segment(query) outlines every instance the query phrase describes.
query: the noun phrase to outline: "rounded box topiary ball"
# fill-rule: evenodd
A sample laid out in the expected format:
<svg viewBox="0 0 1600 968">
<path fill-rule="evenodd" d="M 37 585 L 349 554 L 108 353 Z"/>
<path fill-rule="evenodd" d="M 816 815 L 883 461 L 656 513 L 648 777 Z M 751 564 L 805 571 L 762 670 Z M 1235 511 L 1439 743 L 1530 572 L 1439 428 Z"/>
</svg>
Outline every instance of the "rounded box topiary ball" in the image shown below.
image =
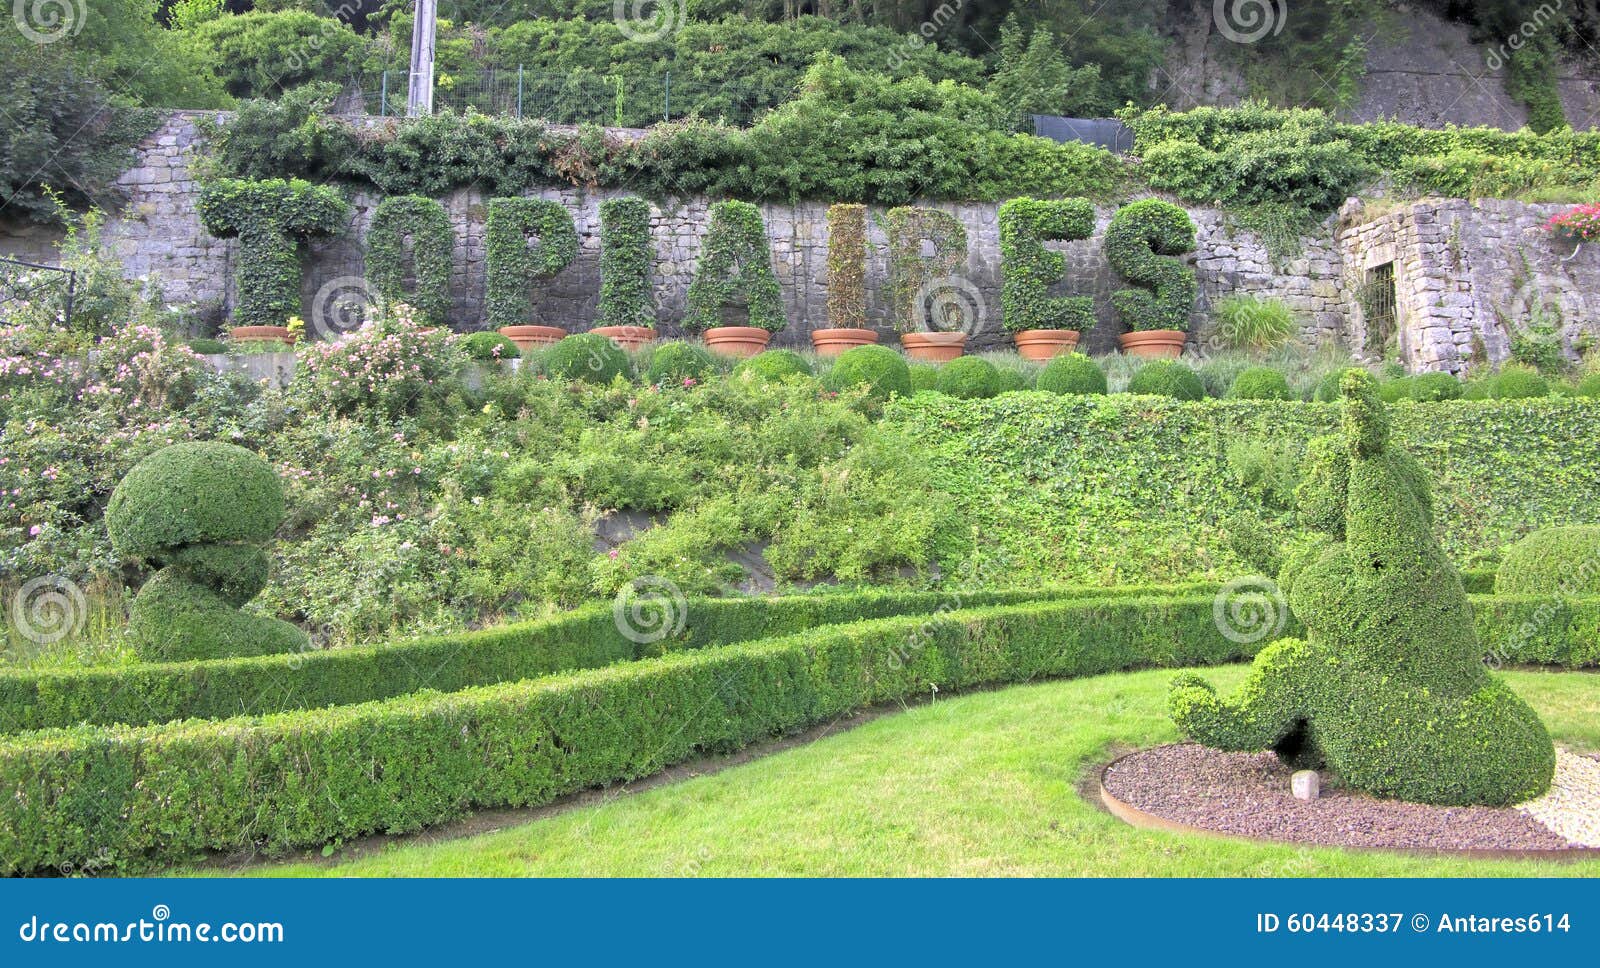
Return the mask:
<svg viewBox="0 0 1600 968">
<path fill-rule="evenodd" d="M 172 445 L 152 454 L 134 467 L 114 490 L 106 512 L 106 523 L 114 548 L 122 555 L 165 565 L 174 550 L 190 545 L 227 543 L 260 544 L 270 540 L 284 516 L 284 499 L 280 481 L 267 461 L 239 446 L 218 442 L 197 442 Z"/>
<path fill-rule="evenodd" d="M 1107 380 L 1102 370 L 1093 360 L 1084 354 L 1074 353 L 1060 355 L 1052 359 L 1039 374 L 1035 385 L 1038 390 L 1062 394 L 1081 394 L 1086 395 L 1103 394 L 1107 393 Z"/>
<path fill-rule="evenodd" d="M 1496 572 L 1494 589 L 1496 594 L 1557 595 L 1600 595 L 1600 568 L 1591 563 L 1600 562 L 1600 526 L 1568 526 L 1540 530 L 1528 535 L 1507 547 Z"/>
<path fill-rule="evenodd" d="M 811 376 L 813 372 L 810 364 L 799 354 L 790 350 L 777 349 L 765 351 L 740 363 L 735 369 L 735 374 L 745 378 L 765 382 L 779 382 L 794 375 Z"/>
<path fill-rule="evenodd" d="M 997 395 L 1000 390 L 1000 373 L 993 363 L 979 357 L 963 356 L 947 363 L 939 370 L 936 388 L 939 392 L 961 399 L 985 399 Z"/>
<path fill-rule="evenodd" d="M 611 383 L 618 377 L 627 378 L 631 373 L 631 362 L 626 353 L 607 337 L 593 333 L 583 333 L 569 336 L 558 341 L 543 352 L 541 362 L 543 372 L 552 379 L 587 382 L 602 385 Z"/>
<path fill-rule="evenodd" d="M 1421 402 L 1434 402 L 1459 399 L 1464 391 L 1461 383 L 1453 374 L 1435 371 L 1420 374 L 1412 378 L 1410 389 L 1411 399 Z"/>
<path fill-rule="evenodd" d="M 937 390 L 939 378 L 939 368 L 933 364 L 925 363 L 909 364 L 909 371 L 913 393 Z"/>
<path fill-rule="evenodd" d="M 828 378 L 828 388 L 837 391 L 865 385 L 874 399 L 885 400 L 894 395 L 911 396 L 910 370 L 905 360 L 898 352 L 883 346 L 869 345 L 850 349 L 837 358 Z"/>
<path fill-rule="evenodd" d="M 490 362 L 520 358 L 520 350 L 513 341 L 496 331 L 479 331 L 464 336 L 461 341 L 461 347 L 470 359 L 480 362 Z"/>
<path fill-rule="evenodd" d="M 1186 401 L 1197 401 L 1205 398 L 1204 384 L 1195 372 L 1182 364 L 1167 360 L 1156 360 L 1141 367 L 1130 380 L 1127 389 L 1129 393 L 1163 396 Z"/>
<path fill-rule="evenodd" d="M 1227 395 L 1228 399 L 1273 400 L 1289 400 L 1292 396 L 1287 380 L 1282 373 L 1269 367 L 1250 367 L 1239 373 L 1229 388 Z"/>
<path fill-rule="evenodd" d="M 651 384 L 664 386 L 682 384 L 689 380 L 699 381 L 716 370 L 716 363 L 709 351 L 694 343 L 674 341 L 660 345 L 653 350 L 648 367 L 648 379 Z"/>
</svg>

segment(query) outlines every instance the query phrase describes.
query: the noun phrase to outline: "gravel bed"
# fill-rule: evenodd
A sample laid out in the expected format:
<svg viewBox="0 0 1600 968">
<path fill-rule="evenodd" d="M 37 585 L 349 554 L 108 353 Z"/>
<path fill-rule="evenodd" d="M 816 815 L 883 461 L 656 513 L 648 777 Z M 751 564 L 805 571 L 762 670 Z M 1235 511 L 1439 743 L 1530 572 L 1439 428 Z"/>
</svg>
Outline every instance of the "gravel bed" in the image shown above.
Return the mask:
<svg viewBox="0 0 1600 968">
<path fill-rule="evenodd" d="M 1557 850 L 1578 846 L 1519 808 L 1443 807 L 1374 798 L 1365 794 L 1324 786 L 1319 800 L 1298 801 L 1290 793 L 1290 771 L 1271 753 L 1227 753 L 1187 742 L 1145 750 L 1120 759 L 1106 769 L 1103 780 L 1106 792 L 1136 809 L 1158 817 L 1225 834 L 1312 845 L 1369 848 L 1502 851 Z"/>
<path fill-rule="evenodd" d="M 1600 761 L 1590 757 L 1578 755 L 1558 747 L 1555 772 L 1551 789 L 1542 797 L 1520 805 L 1516 808 L 1574 844 L 1600 848 Z"/>
</svg>

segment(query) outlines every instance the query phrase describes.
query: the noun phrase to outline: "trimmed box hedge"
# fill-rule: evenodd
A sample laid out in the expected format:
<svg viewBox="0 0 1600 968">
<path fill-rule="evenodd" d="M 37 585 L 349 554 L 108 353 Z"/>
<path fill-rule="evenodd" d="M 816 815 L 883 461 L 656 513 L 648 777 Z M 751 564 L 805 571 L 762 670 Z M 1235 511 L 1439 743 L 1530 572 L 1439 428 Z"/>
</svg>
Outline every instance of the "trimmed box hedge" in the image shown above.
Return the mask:
<svg viewBox="0 0 1600 968">
<path fill-rule="evenodd" d="M 189 857 L 206 850 L 279 850 L 367 834 L 409 832 L 482 808 L 536 805 L 591 787 L 636 779 L 701 754 L 727 752 L 877 704 L 977 686 L 1150 667 L 1210 664 L 1246 658 L 1253 649 L 1224 639 L 1213 620 L 1211 595 L 1078 599 L 872 620 L 533 680 L 270 716 L 133 727 L 82 727 L 0 738 L 0 863 L 8 873 L 34 871 L 87 860 L 125 870 Z"/>
</svg>

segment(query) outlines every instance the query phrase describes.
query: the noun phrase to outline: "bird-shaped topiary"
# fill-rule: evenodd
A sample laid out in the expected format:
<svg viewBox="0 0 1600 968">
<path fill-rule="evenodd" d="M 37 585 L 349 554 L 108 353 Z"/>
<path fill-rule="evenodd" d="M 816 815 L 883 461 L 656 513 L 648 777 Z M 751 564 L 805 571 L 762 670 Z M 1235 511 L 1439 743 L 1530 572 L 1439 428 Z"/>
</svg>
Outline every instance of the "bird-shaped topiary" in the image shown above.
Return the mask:
<svg viewBox="0 0 1600 968">
<path fill-rule="evenodd" d="M 219 442 L 179 443 L 156 452 L 137 464 L 116 487 L 105 514 L 109 534 L 118 553 L 160 568 L 139 591 L 130 610 L 129 637 L 138 656 L 148 661 L 175 661 L 257 655 L 298 650 L 308 646 L 307 634 L 289 623 L 239 610 L 266 585 L 269 563 L 264 548 L 284 516 L 282 485 L 267 462 L 243 448 Z"/>
<path fill-rule="evenodd" d="M 1425 474 L 1408 453 L 1390 442 L 1387 412 L 1371 374 L 1355 370 L 1342 376 L 1342 433 L 1314 441 L 1297 501 L 1302 522 L 1323 532 L 1319 541 L 1288 556 L 1278 579 L 1292 609 L 1308 630 L 1307 640 L 1281 639 L 1259 653 L 1250 677 L 1234 696 L 1223 700 L 1198 676 L 1177 679 L 1168 701 L 1174 721 L 1185 734 L 1210 747 L 1240 751 L 1272 749 L 1296 768 L 1328 768 L 1347 785 L 1376 795 L 1441 805 L 1506 805 L 1539 796 L 1549 787 L 1554 767 L 1554 745 L 1536 713 L 1486 668 L 1462 582 L 1433 535 L 1431 494 Z"/>
</svg>

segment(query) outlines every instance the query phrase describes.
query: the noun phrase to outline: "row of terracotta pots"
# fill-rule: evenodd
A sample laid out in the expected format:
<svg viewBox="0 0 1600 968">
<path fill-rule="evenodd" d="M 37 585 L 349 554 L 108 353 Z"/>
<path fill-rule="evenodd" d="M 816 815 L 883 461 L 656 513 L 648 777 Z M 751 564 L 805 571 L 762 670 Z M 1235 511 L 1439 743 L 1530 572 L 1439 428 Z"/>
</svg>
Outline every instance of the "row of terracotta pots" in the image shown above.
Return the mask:
<svg viewBox="0 0 1600 968">
<path fill-rule="evenodd" d="M 757 327 L 719 327 L 707 330 L 702 336 L 708 347 L 715 352 L 734 357 L 747 357 L 756 355 L 765 349 L 772 335 L 768 331 Z M 552 344 L 566 337 L 567 331 L 558 327 L 535 325 L 502 326 L 498 331 L 516 344 L 519 350 L 526 351 L 537 346 Z M 636 351 L 658 339 L 658 331 L 653 328 L 630 326 L 603 326 L 594 328 L 591 332 L 607 337 L 624 350 Z"/>
</svg>

